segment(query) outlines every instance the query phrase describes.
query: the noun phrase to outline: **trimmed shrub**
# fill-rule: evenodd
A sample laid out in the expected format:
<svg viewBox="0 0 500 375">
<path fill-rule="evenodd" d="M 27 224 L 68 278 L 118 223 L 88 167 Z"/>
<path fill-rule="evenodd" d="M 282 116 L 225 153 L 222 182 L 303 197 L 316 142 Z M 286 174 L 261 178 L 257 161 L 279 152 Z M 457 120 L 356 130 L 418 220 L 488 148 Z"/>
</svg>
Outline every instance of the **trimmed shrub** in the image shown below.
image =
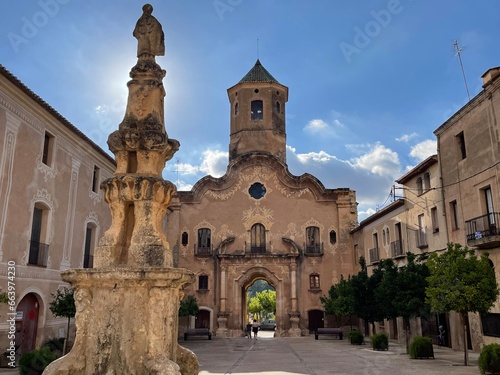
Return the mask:
<svg viewBox="0 0 500 375">
<path fill-rule="evenodd" d="M 483 375 L 487 373 L 492 374 L 500 374 L 500 344 L 493 344 L 485 345 L 482 349 L 479 356 L 478 360 L 478 364 L 481 374 Z"/>
<path fill-rule="evenodd" d="M 388 337 L 384 334 L 374 334 L 371 338 L 372 342 L 372 346 L 374 350 L 388 350 Z"/>
<path fill-rule="evenodd" d="M 428 337 L 415 337 L 410 344 L 408 349 L 408 353 L 411 359 L 428 358 L 434 358 L 432 339 Z"/>
<path fill-rule="evenodd" d="M 348 337 L 352 345 L 362 345 L 364 342 L 364 337 L 361 331 L 357 330 L 353 330 L 348 333 Z"/>
<path fill-rule="evenodd" d="M 20 375 L 41 375 L 46 367 L 53 361 L 57 358 L 56 357 L 49 348 L 45 347 L 40 349 L 31 351 L 22 355 L 19 361 L 19 369 Z"/>
</svg>

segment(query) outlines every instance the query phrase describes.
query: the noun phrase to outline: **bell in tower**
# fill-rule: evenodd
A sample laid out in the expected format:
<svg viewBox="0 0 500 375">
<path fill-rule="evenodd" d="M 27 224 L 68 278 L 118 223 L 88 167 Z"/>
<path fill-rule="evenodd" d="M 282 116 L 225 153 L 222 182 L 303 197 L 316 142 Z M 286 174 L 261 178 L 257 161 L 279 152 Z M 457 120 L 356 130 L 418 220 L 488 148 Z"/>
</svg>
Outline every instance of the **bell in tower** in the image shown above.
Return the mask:
<svg viewBox="0 0 500 375">
<path fill-rule="evenodd" d="M 252 69 L 235 85 L 228 89 L 228 95 L 231 105 L 229 159 L 230 165 L 236 158 L 249 153 L 255 152 L 272 154 L 286 165 L 285 103 L 288 99 L 288 88 L 280 84 L 262 65 L 258 59 Z"/>
</svg>

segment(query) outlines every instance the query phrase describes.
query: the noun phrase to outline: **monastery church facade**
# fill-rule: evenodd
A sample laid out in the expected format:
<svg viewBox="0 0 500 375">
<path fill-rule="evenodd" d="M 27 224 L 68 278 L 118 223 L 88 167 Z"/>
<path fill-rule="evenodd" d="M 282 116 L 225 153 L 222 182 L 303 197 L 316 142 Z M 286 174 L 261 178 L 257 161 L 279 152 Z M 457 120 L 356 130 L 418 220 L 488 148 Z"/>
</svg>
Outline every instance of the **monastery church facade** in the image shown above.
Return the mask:
<svg viewBox="0 0 500 375">
<path fill-rule="evenodd" d="M 229 163 L 225 176 L 218 178 L 207 176 L 198 181 L 190 191 L 178 191 L 168 209 L 165 230 L 174 254 L 174 266 L 187 268 L 196 273 L 196 282 L 185 289 L 185 295 L 195 295 L 201 311 L 191 325 L 195 327 L 206 327 L 222 336 L 239 336 L 247 321 L 246 290 L 258 279 L 266 280 L 276 290 L 277 298 L 276 313 L 277 335 L 296 336 L 308 333 L 323 324 L 324 314 L 320 299 L 341 276 L 355 273 L 358 255 L 354 254 L 350 232 L 357 223 L 357 206 L 355 192 L 349 188 L 326 189 L 317 178 L 309 174 L 294 176 L 289 172 L 286 162 L 286 131 L 285 112 L 289 89 L 277 81 L 257 60 L 252 69 L 235 85 L 228 89 L 231 115 L 230 122 Z"/>
</svg>

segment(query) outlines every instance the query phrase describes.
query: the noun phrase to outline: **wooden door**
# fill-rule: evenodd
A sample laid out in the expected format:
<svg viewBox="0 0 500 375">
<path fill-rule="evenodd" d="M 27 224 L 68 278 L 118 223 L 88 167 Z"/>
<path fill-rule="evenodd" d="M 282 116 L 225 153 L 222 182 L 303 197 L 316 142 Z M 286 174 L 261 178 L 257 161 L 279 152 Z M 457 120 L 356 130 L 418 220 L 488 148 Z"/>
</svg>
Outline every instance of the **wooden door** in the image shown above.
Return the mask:
<svg viewBox="0 0 500 375">
<path fill-rule="evenodd" d="M 195 328 L 210 328 L 210 311 L 206 310 L 200 310 L 196 316 L 195 323 Z"/>
<path fill-rule="evenodd" d="M 19 354 L 23 354 L 35 349 L 36 343 L 37 329 L 39 313 L 39 304 L 35 295 L 31 293 L 25 296 L 20 302 L 17 308 L 17 317 L 20 322 L 20 332 L 18 332 L 20 342 Z"/>
<path fill-rule="evenodd" d="M 323 311 L 319 310 L 311 310 L 308 312 L 309 328 L 309 332 L 312 333 L 318 328 L 324 328 L 324 315 Z"/>
</svg>

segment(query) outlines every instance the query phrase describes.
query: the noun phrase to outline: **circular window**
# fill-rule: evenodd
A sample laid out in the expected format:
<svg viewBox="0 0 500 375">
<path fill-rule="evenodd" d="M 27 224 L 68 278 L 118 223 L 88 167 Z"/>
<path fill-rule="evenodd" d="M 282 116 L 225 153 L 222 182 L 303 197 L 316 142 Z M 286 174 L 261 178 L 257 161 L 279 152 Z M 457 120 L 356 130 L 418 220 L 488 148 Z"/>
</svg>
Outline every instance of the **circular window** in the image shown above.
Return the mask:
<svg viewBox="0 0 500 375">
<path fill-rule="evenodd" d="M 259 93 L 259 89 L 255 89 L 254 92 L 255 93 Z"/>
<path fill-rule="evenodd" d="M 266 189 L 264 185 L 258 182 L 256 182 L 250 186 L 249 191 L 250 196 L 255 199 L 259 199 L 263 197 L 266 193 Z"/>
</svg>

